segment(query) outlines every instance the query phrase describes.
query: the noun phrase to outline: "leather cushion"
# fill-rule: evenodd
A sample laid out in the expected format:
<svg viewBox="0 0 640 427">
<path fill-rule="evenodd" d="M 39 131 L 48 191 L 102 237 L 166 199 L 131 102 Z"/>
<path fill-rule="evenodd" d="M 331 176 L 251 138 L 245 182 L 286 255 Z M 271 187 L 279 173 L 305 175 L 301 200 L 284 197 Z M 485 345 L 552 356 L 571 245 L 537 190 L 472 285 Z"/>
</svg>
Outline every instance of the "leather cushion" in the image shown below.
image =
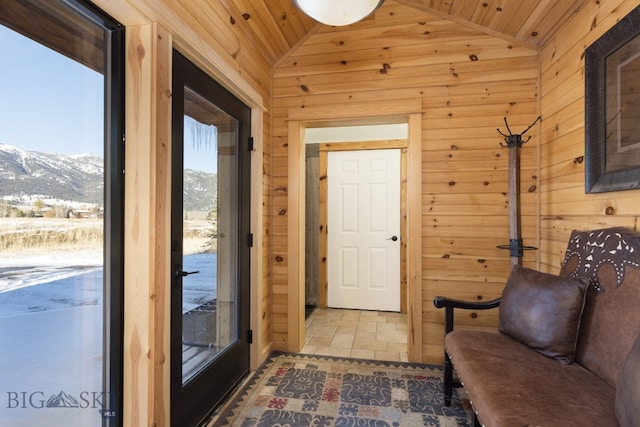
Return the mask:
<svg viewBox="0 0 640 427">
<path fill-rule="evenodd" d="M 618 382 L 615 400 L 615 413 L 620 426 L 625 427 L 635 427 L 640 426 L 640 337 L 639 335 L 632 348 L 623 365 Z"/>
<path fill-rule="evenodd" d="M 499 330 L 509 336 L 546 356 L 554 358 L 565 365 L 574 361 L 578 333 L 585 302 L 586 292 L 589 282 L 587 278 L 579 277 L 558 276 L 515 265 L 504 289 L 499 314 Z"/>
<path fill-rule="evenodd" d="M 618 427 L 614 406 L 616 390 L 601 379 L 577 363 L 563 365 L 534 351 L 504 334 L 490 332 L 456 329 L 445 337 L 446 349 L 464 386 L 458 393 L 465 391 L 482 425 L 493 427 L 517 427 L 532 426 L 555 427 Z"/>
</svg>

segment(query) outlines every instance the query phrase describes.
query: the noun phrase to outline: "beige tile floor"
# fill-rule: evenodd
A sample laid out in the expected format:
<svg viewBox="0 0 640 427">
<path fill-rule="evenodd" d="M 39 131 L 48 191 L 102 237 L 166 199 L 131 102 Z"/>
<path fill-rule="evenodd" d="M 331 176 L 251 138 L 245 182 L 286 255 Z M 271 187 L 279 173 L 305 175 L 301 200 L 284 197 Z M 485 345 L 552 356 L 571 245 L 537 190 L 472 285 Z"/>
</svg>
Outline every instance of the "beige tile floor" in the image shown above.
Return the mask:
<svg viewBox="0 0 640 427">
<path fill-rule="evenodd" d="M 306 320 L 305 345 L 300 353 L 331 356 L 407 362 L 407 327 L 405 314 L 388 312 L 316 308 Z"/>
</svg>

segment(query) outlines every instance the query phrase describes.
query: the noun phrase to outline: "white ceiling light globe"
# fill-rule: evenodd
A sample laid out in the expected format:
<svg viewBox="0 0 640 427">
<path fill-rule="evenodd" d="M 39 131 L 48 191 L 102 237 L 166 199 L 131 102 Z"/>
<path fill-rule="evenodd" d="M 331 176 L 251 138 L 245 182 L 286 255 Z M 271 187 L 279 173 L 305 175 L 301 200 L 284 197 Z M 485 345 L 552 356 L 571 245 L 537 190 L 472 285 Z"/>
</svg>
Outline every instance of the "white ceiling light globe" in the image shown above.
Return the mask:
<svg viewBox="0 0 640 427">
<path fill-rule="evenodd" d="M 292 0 L 293 4 L 295 5 L 306 14 L 317 21 L 327 25 L 336 26 L 345 26 L 356 22 L 366 17 L 375 11 L 383 2 L 383 0 Z"/>
</svg>

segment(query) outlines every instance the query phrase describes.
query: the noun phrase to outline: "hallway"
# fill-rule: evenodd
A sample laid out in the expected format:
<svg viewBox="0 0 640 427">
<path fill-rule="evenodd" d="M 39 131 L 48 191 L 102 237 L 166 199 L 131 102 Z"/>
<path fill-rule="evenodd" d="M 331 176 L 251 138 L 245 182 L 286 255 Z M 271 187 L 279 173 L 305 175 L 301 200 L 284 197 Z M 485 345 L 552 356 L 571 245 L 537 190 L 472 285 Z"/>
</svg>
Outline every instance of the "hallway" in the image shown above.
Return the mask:
<svg viewBox="0 0 640 427">
<path fill-rule="evenodd" d="M 306 320 L 305 345 L 300 353 L 309 354 L 377 360 L 407 362 L 407 331 L 406 314 L 390 312 L 386 312 L 323 308 L 316 308 Z"/>
</svg>

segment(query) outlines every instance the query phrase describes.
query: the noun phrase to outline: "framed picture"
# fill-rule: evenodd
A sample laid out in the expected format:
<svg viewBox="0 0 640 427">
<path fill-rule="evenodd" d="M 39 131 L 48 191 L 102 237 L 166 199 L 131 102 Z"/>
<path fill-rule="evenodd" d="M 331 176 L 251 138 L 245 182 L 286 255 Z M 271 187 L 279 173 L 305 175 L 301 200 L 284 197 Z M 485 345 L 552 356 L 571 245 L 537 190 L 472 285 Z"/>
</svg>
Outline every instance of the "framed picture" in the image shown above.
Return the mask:
<svg viewBox="0 0 640 427">
<path fill-rule="evenodd" d="M 586 49 L 585 58 L 585 193 L 593 193 L 640 188 L 640 5 Z"/>
</svg>

